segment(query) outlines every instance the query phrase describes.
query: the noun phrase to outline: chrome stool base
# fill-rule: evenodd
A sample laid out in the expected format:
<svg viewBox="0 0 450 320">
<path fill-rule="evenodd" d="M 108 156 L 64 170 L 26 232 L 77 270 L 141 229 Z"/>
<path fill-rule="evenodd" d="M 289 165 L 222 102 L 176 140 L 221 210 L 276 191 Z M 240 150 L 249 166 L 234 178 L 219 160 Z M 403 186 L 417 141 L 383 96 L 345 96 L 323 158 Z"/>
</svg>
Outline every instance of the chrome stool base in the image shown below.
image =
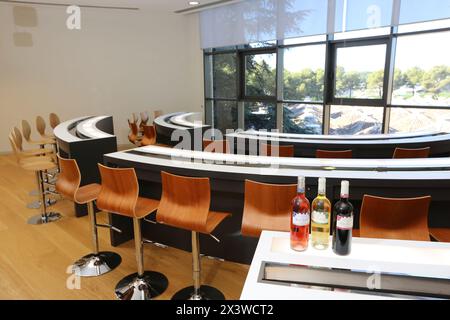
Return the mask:
<svg viewBox="0 0 450 320">
<path fill-rule="evenodd" d="M 123 300 L 149 300 L 158 296 L 166 290 L 168 286 L 168 281 L 167 277 L 162 274 L 158 272 L 149 271 L 145 271 L 143 276 L 138 276 L 138 273 L 132 274 L 124 278 L 116 285 L 115 292 L 118 299 Z"/>
<path fill-rule="evenodd" d="M 38 215 L 32 217 L 28 219 L 28 224 L 34 225 L 38 225 L 45 224 L 57 221 L 62 218 L 61 214 L 52 212 L 46 214 L 46 216 Z"/>
<path fill-rule="evenodd" d="M 120 265 L 121 261 L 121 257 L 117 253 L 111 252 L 100 252 L 97 254 L 90 254 L 83 257 L 74 263 L 72 268 L 72 272 L 76 275 L 82 277 L 93 277 L 102 275 L 107 273 L 113 270 Z"/>
<path fill-rule="evenodd" d="M 30 209 L 39 209 L 41 206 L 42 201 L 35 201 L 28 204 L 27 203 L 27 208 Z M 46 207 L 52 206 L 53 205 L 57 203 L 57 200 L 53 199 L 47 199 L 46 203 Z"/>
<path fill-rule="evenodd" d="M 187 287 L 177 292 L 172 298 L 172 300 L 225 300 L 225 297 L 222 292 L 215 288 L 210 286 L 202 285 L 196 295 L 195 292 L 194 286 Z"/>
</svg>

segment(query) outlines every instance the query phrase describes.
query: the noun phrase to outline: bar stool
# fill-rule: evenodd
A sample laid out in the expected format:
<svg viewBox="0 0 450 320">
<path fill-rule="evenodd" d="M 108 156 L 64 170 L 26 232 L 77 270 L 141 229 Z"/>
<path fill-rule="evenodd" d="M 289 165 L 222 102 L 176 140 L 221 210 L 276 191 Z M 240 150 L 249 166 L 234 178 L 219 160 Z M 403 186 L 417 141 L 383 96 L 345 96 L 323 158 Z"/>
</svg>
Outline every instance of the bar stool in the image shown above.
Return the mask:
<svg viewBox="0 0 450 320">
<path fill-rule="evenodd" d="M 141 142 L 141 146 L 154 145 L 156 144 L 156 132 L 154 126 L 147 125 L 143 125 L 143 136 Z"/>
<path fill-rule="evenodd" d="M 128 121 L 130 129 L 130 132 L 128 136 L 128 139 L 131 143 L 136 145 L 139 146 L 141 140 L 139 136 L 139 129 L 136 123 L 137 122 L 132 122 Z"/>
<path fill-rule="evenodd" d="M 352 158 L 352 150 L 344 150 L 338 151 L 322 150 L 318 149 L 317 151 L 316 149 L 316 158 L 324 158 L 339 159 L 343 159 Z"/>
<path fill-rule="evenodd" d="M 101 189 L 100 185 L 95 183 L 80 187 L 81 179 L 81 174 L 76 160 L 70 159 L 65 159 L 58 156 L 61 170 L 56 185 L 57 191 L 63 196 L 79 204 L 87 204 L 89 218 L 90 222 L 93 252 L 76 261 L 73 266 L 73 271 L 77 276 L 88 277 L 99 276 L 113 270 L 121 264 L 121 257 L 117 253 L 105 251 L 99 251 L 99 247 L 97 227 L 102 225 L 97 224 L 96 215 L 94 208 L 94 201 L 96 200 Z"/>
<path fill-rule="evenodd" d="M 132 218 L 133 219 L 135 244 L 138 272 L 130 275 L 124 278 L 116 285 L 115 292 L 117 297 L 122 300 L 149 300 L 158 296 L 165 291 L 168 286 L 168 280 L 162 273 L 151 271 L 144 271 L 143 243 L 148 241 L 142 238 L 141 227 L 141 220 L 151 213 L 156 211 L 159 205 L 159 201 L 147 198 L 139 197 L 139 186 L 136 174 L 133 168 L 125 169 L 109 168 L 99 164 L 99 168 L 102 181 L 102 187 L 97 199 L 97 206 L 100 210 Z"/>
<path fill-rule="evenodd" d="M 19 165 L 25 170 L 34 172 L 36 177 L 36 181 L 38 189 L 39 199 L 41 200 L 41 204 L 46 204 L 47 200 L 46 195 L 50 193 L 46 189 L 43 175 L 45 171 L 50 170 L 56 168 L 56 164 L 52 160 L 51 158 L 45 156 L 39 157 L 33 157 L 27 158 L 19 153 L 13 139 L 12 134 L 10 134 L 9 139 L 13 152 Z M 39 207 L 41 211 L 40 215 L 34 216 L 28 219 L 28 224 L 37 225 L 50 223 L 58 220 L 62 217 L 59 213 L 53 212 L 47 212 L 47 205 L 40 205 Z"/>
<path fill-rule="evenodd" d="M 364 195 L 360 213 L 360 236 L 368 238 L 396 239 L 403 240 L 430 241 L 428 225 L 428 211 L 431 200 L 431 196 L 415 198 L 385 198 L 367 195 Z"/>
<path fill-rule="evenodd" d="M 263 230 L 278 231 L 290 231 L 291 203 L 294 198 L 297 194 L 297 184 L 282 185 L 261 183 L 249 180 L 245 180 L 245 187 L 243 217 L 241 231 L 242 235 L 254 237 L 259 237 Z"/>
<path fill-rule="evenodd" d="M 230 145 L 228 140 L 210 140 L 204 139 L 203 142 L 203 147 L 205 152 L 224 153 L 230 153 Z"/>
<path fill-rule="evenodd" d="M 28 163 L 32 159 L 39 160 L 43 159 L 40 157 L 46 156 L 48 161 L 54 161 L 54 150 L 46 148 L 42 149 L 24 150 L 23 147 L 23 142 L 22 135 L 20 131 L 17 127 L 14 127 L 13 132 L 10 133 L 10 138 L 13 139 L 15 147 L 17 151 L 19 156 L 23 159 L 28 158 Z M 41 201 L 37 200 L 27 204 L 27 208 L 32 209 L 38 209 L 41 205 Z M 47 199 L 46 205 L 49 206 L 55 204 L 57 200 L 51 199 Z M 47 179 L 44 179 L 44 182 L 48 183 L 48 179 L 49 176 L 53 177 L 53 175 L 49 175 L 46 171 L 45 176 Z M 33 196 L 38 196 L 40 192 L 36 191 L 29 194 Z"/>
<path fill-rule="evenodd" d="M 428 158 L 430 153 L 430 147 L 426 147 L 424 148 L 411 149 L 401 148 L 396 148 L 394 151 L 393 158 L 395 159 L 408 158 Z"/>
<path fill-rule="evenodd" d="M 267 156 L 289 157 L 293 157 L 294 155 L 294 146 L 292 145 L 277 145 L 279 146 L 269 144 L 261 143 L 260 146 L 260 155 Z"/>
<path fill-rule="evenodd" d="M 209 178 L 195 178 L 178 176 L 161 171 L 162 187 L 162 195 L 156 217 L 158 222 L 171 226 L 191 231 L 192 243 L 193 267 L 193 275 L 194 285 L 183 289 L 177 292 L 172 298 L 174 300 L 221 300 L 225 299 L 224 295 L 217 289 L 211 286 L 201 285 L 200 251 L 199 244 L 199 232 L 210 235 L 222 221 L 230 215 L 229 213 L 210 211 L 210 185 Z"/>
<path fill-rule="evenodd" d="M 146 112 L 141 112 L 140 114 L 140 118 L 141 120 L 139 126 L 140 129 L 143 129 L 144 126 L 147 125 L 149 118 L 149 116 L 147 112 L 145 111 Z"/>
</svg>

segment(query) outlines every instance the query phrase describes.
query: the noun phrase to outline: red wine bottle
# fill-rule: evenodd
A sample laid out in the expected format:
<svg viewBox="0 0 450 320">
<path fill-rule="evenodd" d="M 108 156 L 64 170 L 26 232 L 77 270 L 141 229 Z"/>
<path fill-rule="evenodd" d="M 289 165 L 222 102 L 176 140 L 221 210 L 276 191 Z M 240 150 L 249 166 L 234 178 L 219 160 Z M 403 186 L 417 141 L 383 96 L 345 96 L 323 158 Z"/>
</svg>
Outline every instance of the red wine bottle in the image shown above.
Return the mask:
<svg viewBox="0 0 450 320">
<path fill-rule="evenodd" d="M 346 255 L 350 254 L 351 250 L 352 233 L 353 225 L 353 208 L 352 204 L 348 201 L 349 195 L 349 181 L 341 181 L 341 192 L 340 199 L 335 205 L 333 209 L 333 228 L 332 247 L 334 252 L 339 255 Z"/>
<path fill-rule="evenodd" d="M 298 251 L 302 251 L 307 250 L 308 246 L 310 223 L 310 205 L 309 201 L 305 196 L 305 177 L 298 177 L 297 195 L 292 201 L 292 211 L 291 224 L 290 241 L 290 245 L 292 249 Z"/>
</svg>

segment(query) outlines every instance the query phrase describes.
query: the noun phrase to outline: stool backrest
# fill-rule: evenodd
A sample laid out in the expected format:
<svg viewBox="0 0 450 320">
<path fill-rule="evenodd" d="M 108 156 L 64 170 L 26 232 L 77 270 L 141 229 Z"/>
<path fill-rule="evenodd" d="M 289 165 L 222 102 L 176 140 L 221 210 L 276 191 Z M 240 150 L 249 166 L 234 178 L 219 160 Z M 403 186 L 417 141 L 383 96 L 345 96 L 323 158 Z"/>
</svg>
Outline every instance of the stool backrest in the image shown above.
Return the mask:
<svg viewBox="0 0 450 320">
<path fill-rule="evenodd" d="M 210 140 L 204 139 L 203 142 L 203 148 L 205 152 L 224 153 L 230 153 L 230 145 L 228 140 Z"/>
<path fill-rule="evenodd" d="M 138 136 L 139 130 L 137 124 L 134 122 L 129 122 L 130 130 L 131 130 L 128 136 L 129 141 L 134 144 L 136 141 Z"/>
<path fill-rule="evenodd" d="M 291 203 L 297 192 L 297 184 L 283 185 L 278 185 L 261 183 L 249 180 L 245 180 L 245 197 L 241 233 L 246 236 L 259 237 L 263 230 L 278 231 L 290 231 Z"/>
<path fill-rule="evenodd" d="M 41 136 L 45 136 L 46 125 L 45 121 L 41 116 L 37 116 L 36 121 L 36 128 L 39 133 Z"/>
<path fill-rule="evenodd" d="M 400 148 L 396 148 L 394 152 L 393 156 L 394 160 L 396 158 L 400 159 L 401 158 L 428 158 L 430 153 L 430 147 L 426 147 L 424 148 L 410 149 Z"/>
<path fill-rule="evenodd" d="M 178 176 L 163 171 L 161 172 L 162 186 L 162 195 L 157 213 L 157 221 L 165 224 L 184 229 L 201 232 L 205 229 L 210 206 L 210 183 L 209 178 L 198 178 Z"/>
<path fill-rule="evenodd" d="M 14 127 L 13 131 L 14 130 L 12 135 L 11 135 L 14 140 L 16 146 L 19 151 L 23 151 L 23 140 L 22 135 L 20 131 L 17 127 Z"/>
<path fill-rule="evenodd" d="M 365 195 L 362 203 L 360 215 L 360 237 L 407 240 L 430 241 L 428 226 L 428 211 L 431 200 L 430 196 L 415 198 L 387 198 Z"/>
<path fill-rule="evenodd" d="M 72 159 L 66 159 L 62 158 L 58 155 L 59 162 L 60 172 L 57 179 L 56 186 L 56 190 L 63 196 L 75 202 L 76 202 L 76 194 L 80 186 L 81 182 L 81 174 L 76 160 Z"/>
<path fill-rule="evenodd" d="M 352 150 L 331 151 L 327 150 L 316 150 L 316 158 L 326 158 L 339 159 L 352 158 Z"/>
<path fill-rule="evenodd" d="M 294 155 L 294 146 L 292 145 L 278 145 L 278 146 L 262 143 L 260 145 L 260 155 L 267 156 L 289 157 L 293 157 Z"/>
<path fill-rule="evenodd" d="M 31 140 L 31 127 L 27 120 L 22 120 L 22 132 L 23 136 L 27 142 Z"/>
<path fill-rule="evenodd" d="M 143 128 L 143 136 L 141 142 L 141 144 L 142 146 L 153 145 L 156 143 L 156 134 L 155 127 L 150 125 L 144 125 Z"/>
<path fill-rule="evenodd" d="M 146 126 L 149 119 L 148 113 L 146 112 L 141 112 L 140 115 L 141 121 L 139 127 L 143 127 L 145 124 Z"/>
<path fill-rule="evenodd" d="M 49 118 L 49 123 L 51 128 L 54 129 L 60 124 L 60 120 L 58 116 L 54 113 L 50 113 Z"/>
<path fill-rule="evenodd" d="M 19 154 L 19 151 L 16 144 L 14 140 L 14 135 L 11 131 L 8 137 L 13 153 L 16 159 L 17 163 L 20 163 L 21 158 Z"/>
<path fill-rule="evenodd" d="M 131 217 L 135 217 L 135 210 L 139 194 L 139 186 L 136 174 L 134 168 L 111 168 L 98 164 L 101 177 L 101 190 L 97 200 L 97 206 L 100 210 Z"/>
</svg>

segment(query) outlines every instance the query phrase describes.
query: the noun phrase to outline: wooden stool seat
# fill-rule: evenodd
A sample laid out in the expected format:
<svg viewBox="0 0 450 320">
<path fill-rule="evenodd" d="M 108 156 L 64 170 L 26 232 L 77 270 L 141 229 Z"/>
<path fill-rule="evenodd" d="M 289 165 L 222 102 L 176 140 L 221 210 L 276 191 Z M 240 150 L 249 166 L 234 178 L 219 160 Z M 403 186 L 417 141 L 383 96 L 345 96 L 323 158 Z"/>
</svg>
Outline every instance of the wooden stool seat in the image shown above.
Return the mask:
<svg viewBox="0 0 450 320">
<path fill-rule="evenodd" d="M 429 230 L 431 237 L 440 242 L 450 242 L 450 228 L 430 228 Z"/>
<path fill-rule="evenodd" d="M 76 194 L 76 202 L 79 204 L 86 204 L 88 203 L 96 200 L 101 190 L 101 185 L 99 184 L 94 183 L 92 184 L 86 185 L 79 188 Z"/>
<path fill-rule="evenodd" d="M 135 214 L 137 218 L 143 218 L 148 215 L 148 214 L 157 210 L 159 205 L 159 201 L 158 200 L 150 199 L 151 198 L 138 197 L 138 198 L 135 209 Z"/>
<path fill-rule="evenodd" d="M 423 241 L 430 241 L 428 226 L 428 211 L 431 200 L 430 196 L 415 198 L 385 198 L 367 195 L 364 195 L 360 213 L 360 237 L 404 240 Z"/>
<path fill-rule="evenodd" d="M 142 126 L 143 132 L 143 134 L 141 142 L 141 146 L 154 145 L 155 145 L 156 141 L 156 134 L 155 127 L 153 126 L 148 125 L 144 125 Z"/>
<path fill-rule="evenodd" d="M 352 158 L 352 150 L 344 150 L 336 151 L 322 150 L 318 149 L 317 151 L 316 149 L 316 158 L 322 158 L 339 159 L 343 159 Z"/>
<path fill-rule="evenodd" d="M 260 145 L 260 155 L 265 156 L 269 156 L 288 157 L 294 157 L 294 146 L 292 145 L 274 145 L 262 143 Z"/>
<path fill-rule="evenodd" d="M 30 171 L 44 171 L 53 169 L 57 167 L 55 163 L 54 162 L 46 161 L 36 161 L 38 162 L 32 161 L 34 162 L 22 162 L 20 163 L 23 169 Z"/>
<path fill-rule="evenodd" d="M 290 231 L 291 201 L 297 194 L 297 185 L 293 184 L 287 185 L 269 184 L 246 180 L 245 183 L 245 194 L 243 216 L 241 231 L 244 236 L 259 237 L 262 230 L 279 231 Z"/>
<path fill-rule="evenodd" d="M 428 158 L 430 153 L 430 147 L 411 149 L 404 148 L 400 148 L 396 147 L 394 151 L 393 158 L 395 159 L 416 158 Z"/>
<path fill-rule="evenodd" d="M 209 213 L 206 224 L 204 230 L 199 232 L 201 232 L 207 234 L 209 234 L 213 232 L 216 228 L 223 220 L 232 215 L 229 213 L 223 212 L 209 211 Z"/>
</svg>

